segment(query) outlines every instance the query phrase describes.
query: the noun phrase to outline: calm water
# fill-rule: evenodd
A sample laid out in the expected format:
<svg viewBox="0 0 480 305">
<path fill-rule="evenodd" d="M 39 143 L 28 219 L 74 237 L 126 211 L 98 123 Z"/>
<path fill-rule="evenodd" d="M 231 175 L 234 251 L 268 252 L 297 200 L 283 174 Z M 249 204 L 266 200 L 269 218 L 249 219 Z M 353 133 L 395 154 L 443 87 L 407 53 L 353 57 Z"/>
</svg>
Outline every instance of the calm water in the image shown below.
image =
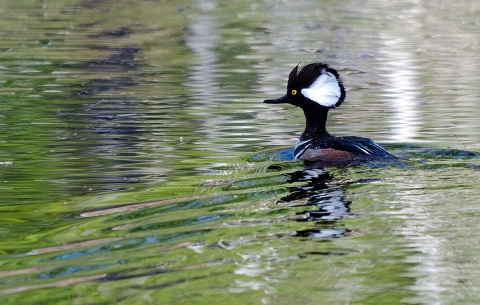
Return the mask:
<svg viewBox="0 0 480 305">
<path fill-rule="evenodd" d="M 0 7 L 0 296 L 1 304 L 477 304 L 480 297 L 480 103 L 480 5 L 473 1 L 269 1 L 62 1 L 3 1 Z M 288 105 L 264 105 L 262 100 L 283 95 L 289 71 L 298 63 L 306 64 L 315 61 L 324 61 L 339 71 L 348 90 L 345 104 L 329 113 L 329 131 L 336 135 L 359 135 L 373 138 L 399 157 L 399 162 L 367 164 L 340 168 L 323 168 L 293 160 L 291 148 L 305 126 L 302 112 Z"/>
</svg>

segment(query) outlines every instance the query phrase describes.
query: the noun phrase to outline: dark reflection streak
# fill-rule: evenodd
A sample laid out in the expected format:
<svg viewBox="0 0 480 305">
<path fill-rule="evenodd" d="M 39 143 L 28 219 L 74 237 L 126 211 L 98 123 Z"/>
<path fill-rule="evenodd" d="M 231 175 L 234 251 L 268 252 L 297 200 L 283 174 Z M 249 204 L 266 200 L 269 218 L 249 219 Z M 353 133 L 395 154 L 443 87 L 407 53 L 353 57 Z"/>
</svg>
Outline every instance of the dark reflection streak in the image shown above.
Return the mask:
<svg viewBox="0 0 480 305">
<path fill-rule="evenodd" d="M 172 273 L 176 274 L 183 270 L 180 269 L 161 269 L 156 271 L 144 272 L 136 274 L 124 274 L 125 272 L 126 271 L 117 273 L 113 273 L 104 277 L 99 280 L 101 282 L 109 282 L 125 280 L 138 278 L 143 277 L 149 277 L 163 274 Z M 159 289 L 170 287 L 187 282 L 205 279 L 227 273 L 228 272 L 217 272 L 214 274 L 210 274 L 207 276 L 199 276 L 181 279 L 168 282 L 162 284 L 145 286 L 142 288 L 146 290 Z M 130 270 L 126 272 L 130 272 L 133 270 Z"/>
<path fill-rule="evenodd" d="M 64 68 L 72 70 L 78 70 L 93 76 L 89 78 L 84 83 L 71 85 L 71 90 L 75 100 L 82 100 L 82 107 L 75 106 L 66 108 L 60 112 L 62 119 L 68 123 L 67 133 L 69 137 L 79 141 L 77 146 L 59 144 L 56 148 L 75 153 L 82 164 L 82 168 L 89 168 L 91 180 L 78 186 L 78 192 L 92 191 L 109 191 L 130 190 L 134 184 L 148 180 L 158 181 L 163 179 L 164 174 L 160 173 L 153 175 L 147 170 L 138 165 L 146 161 L 139 154 L 125 155 L 124 152 L 137 151 L 144 133 L 140 128 L 144 122 L 142 109 L 149 108 L 149 104 L 134 103 L 128 95 L 118 93 L 127 88 L 137 87 L 142 82 L 138 74 L 130 73 L 140 67 L 142 63 L 137 58 L 140 48 L 124 46 L 112 47 L 106 47 L 99 42 L 106 37 L 97 37 L 98 39 L 91 44 L 84 46 L 88 49 L 99 50 L 107 53 L 101 58 L 75 61 L 64 64 Z M 111 30 L 112 33 L 122 33 L 126 35 L 132 32 L 125 28 Z M 86 184 L 90 188 L 83 188 Z"/>
<path fill-rule="evenodd" d="M 162 284 L 157 285 L 153 285 L 144 287 L 144 289 L 149 290 L 153 290 L 165 288 L 174 286 L 180 284 L 190 281 L 208 278 L 205 276 L 197 276 L 199 277 L 188 278 L 172 281 Z"/>
<path fill-rule="evenodd" d="M 133 32 L 130 28 L 126 27 L 120 27 L 114 29 L 108 30 L 95 34 L 87 35 L 87 37 L 97 38 L 106 37 L 122 37 L 127 36 L 132 34 Z"/>
<path fill-rule="evenodd" d="M 152 290 L 161 289 L 174 286 L 180 284 L 193 281 L 207 279 L 213 277 L 211 276 L 216 276 L 220 275 L 227 274 L 226 272 L 218 272 L 214 274 L 210 274 L 207 276 L 199 276 L 188 278 L 181 279 L 161 284 L 155 285 L 144 286 L 143 288 L 146 290 Z"/>
<path fill-rule="evenodd" d="M 130 274 L 126 275 L 123 273 L 130 272 L 133 270 L 122 271 L 124 272 L 113 273 L 102 278 L 100 281 L 113 281 L 124 280 L 148 276 L 152 276 L 161 274 L 172 273 L 178 272 L 179 270 L 172 269 L 172 270 L 161 269 L 159 270 L 145 272 L 137 274 Z"/>
<path fill-rule="evenodd" d="M 334 238 L 344 237 L 350 230 L 342 228 L 337 228 L 336 222 L 350 215 L 350 207 L 351 202 L 348 202 L 343 199 L 344 193 L 341 187 L 335 186 L 329 186 L 328 183 L 333 181 L 334 176 L 317 165 L 313 164 L 307 166 L 304 170 L 295 172 L 288 174 L 289 179 L 288 183 L 293 183 L 307 181 L 302 185 L 289 188 L 289 194 L 281 198 L 277 204 L 280 205 L 284 202 L 291 202 L 297 200 L 306 199 L 305 206 L 316 206 L 319 210 L 311 211 L 305 211 L 296 213 L 302 217 L 295 219 L 300 222 L 311 221 L 315 221 L 315 229 L 310 229 L 297 231 L 296 236 L 301 237 Z"/>
<path fill-rule="evenodd" d="M 338 253 L 330 252 L 313 251 L 311 252 L 304 253 L 307 255 L 313 255 L 330 256 L 342 256 L 346 254 L 347 253 L 342 253 L 336 252 Z"/>
</svg>

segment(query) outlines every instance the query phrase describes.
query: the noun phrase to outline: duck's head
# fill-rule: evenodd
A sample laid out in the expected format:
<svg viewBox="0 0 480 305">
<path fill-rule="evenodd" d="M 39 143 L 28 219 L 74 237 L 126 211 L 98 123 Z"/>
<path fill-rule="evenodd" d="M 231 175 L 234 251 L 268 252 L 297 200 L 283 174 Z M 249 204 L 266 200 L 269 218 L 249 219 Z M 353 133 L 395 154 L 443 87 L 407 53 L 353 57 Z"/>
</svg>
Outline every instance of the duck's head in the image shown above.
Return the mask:
<svg viewBox="0 0 480 305">
<path fill-rule="evenodd" d="M 327 64 L 319 63 L 313 63 L 305 66 L 298 73 L 298 64 L 290 73 L 287 86 L 287 94 L 277 99 L 264 100 L 264 103 L 269 103 L 273 104 L 282 103 L 289 103 L 298 107 L 304 108 L 308 108 L 314 105 L 318 105 L 328 109 L 338 107 L 344 101 L 346 93 L 339 75 L 335 69 L 330 68 Z"/>
</svg>

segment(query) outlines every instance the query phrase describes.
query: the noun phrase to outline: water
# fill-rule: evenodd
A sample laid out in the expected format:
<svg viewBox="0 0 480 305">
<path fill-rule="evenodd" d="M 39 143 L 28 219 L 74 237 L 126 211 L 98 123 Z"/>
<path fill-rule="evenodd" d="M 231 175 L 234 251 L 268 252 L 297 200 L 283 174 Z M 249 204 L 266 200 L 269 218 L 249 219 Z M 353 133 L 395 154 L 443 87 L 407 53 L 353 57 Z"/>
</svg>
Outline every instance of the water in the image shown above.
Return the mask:
<svg viewBox="0 0 480 305">
<path fill-rule="evenodd" d="M 0 101 L 0 298 L 3 304 L 448 304 L 477 304 L 480 295 L 478 219 L 480 170 L 479 120 L 479 5 L 468 1 L 445 2 L 431 1 L 303 2 L 254 1 L 231 2 L 211 1 L 152 2 L 146 1 L 5 1 L 1 4 Z M 336 168 L 323 168 L 292 159 L 291 149 L 305 125 L 302 112 L 290 106 L 262 105 L 262 100 L 283 95 L 289 71 L 300 61 L 302 65 L 315 61 L 325 61 L 340 72 L 347 89 L 347 101 L 329 114 L 328 129 L 334 135 L 362 135 L 381 143 L 400 160 Z"/>
</svg>

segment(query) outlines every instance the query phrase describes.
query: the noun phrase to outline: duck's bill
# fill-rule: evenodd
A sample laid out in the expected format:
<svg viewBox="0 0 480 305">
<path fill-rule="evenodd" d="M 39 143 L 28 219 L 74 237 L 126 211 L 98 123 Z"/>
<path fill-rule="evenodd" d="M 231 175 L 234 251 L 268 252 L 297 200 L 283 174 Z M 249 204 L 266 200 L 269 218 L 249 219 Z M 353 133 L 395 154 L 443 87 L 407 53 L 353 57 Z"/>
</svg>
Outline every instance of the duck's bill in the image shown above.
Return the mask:
<svg viewBox="0 0 480 305">
<path fill-rule="evenodd" d="M 273 104 L 284 103 L 288 103 L 288 99 L 286 95 L 284 96 L 283 96 L 277 99 L 272 99 L 264 100 L 264 103 Z"/>
</svg>

